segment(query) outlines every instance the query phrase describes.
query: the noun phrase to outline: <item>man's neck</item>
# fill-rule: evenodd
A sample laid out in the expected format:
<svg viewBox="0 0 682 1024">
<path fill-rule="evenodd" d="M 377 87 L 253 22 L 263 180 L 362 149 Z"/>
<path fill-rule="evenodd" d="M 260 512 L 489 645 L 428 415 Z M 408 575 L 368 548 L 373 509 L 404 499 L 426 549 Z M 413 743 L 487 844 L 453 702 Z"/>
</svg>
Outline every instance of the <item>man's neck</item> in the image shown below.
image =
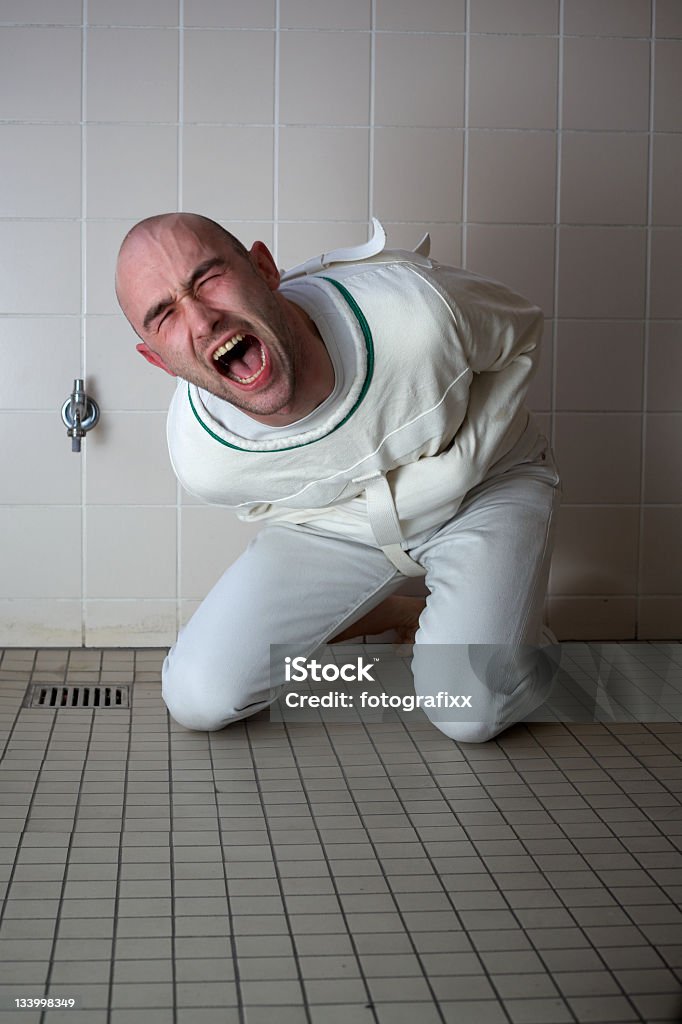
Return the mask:
<svg viewBox="0 0 682 1024">
<path fill-rule="evenodd" d="M 262 416 L 242 410 L 253 419 L 263 424 L 275 427 L 288 426 L 302 419 L 325 401 L 333 391 L 335 383 L 335 374 L 332 362 L 320 333 L 312 318 L 299 306 L 287 299 L 283 299 L 291 328 L 300 340 L 300 365 L 296 370 L 297 376 L 292 404 L 268 416 Z"/>
</svg>

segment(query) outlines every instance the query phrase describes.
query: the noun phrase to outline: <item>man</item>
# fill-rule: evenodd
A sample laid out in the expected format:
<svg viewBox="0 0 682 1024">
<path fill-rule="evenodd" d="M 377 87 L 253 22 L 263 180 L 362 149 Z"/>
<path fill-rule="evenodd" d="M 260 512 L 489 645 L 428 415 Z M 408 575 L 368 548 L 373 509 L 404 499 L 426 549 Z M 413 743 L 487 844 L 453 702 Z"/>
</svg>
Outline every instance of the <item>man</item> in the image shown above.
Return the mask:
<svg viewBox="0 0 682 1024">
<path fill-rule="evenodd" d="M 539 706 L 548 694 L 546 662 L 538 653 L 559 481 L 547 442 L 524 407 L 524 397 L 538 359 L 542 312 L 503 286 L 429 260 L 425 239 L 414 253 L 385 251 L 381 225 L 368 245 L 329 254 L 282 275 L 262 241 L 247 250 L 218 224 L 194 214 L 165 214 L 139 222 L 123 240 L 117 267 L 117 293 L 123 311 L 141 340 L 136 349 L 154 365 L 179 378 L 168 421 L 169 450 L 175 472 L 186 490 L 206 500 L 229 506 L 244 520 L 264 520 L 264 528 L 216 585 L 179 636 L 163 667 L 163 696 L 174 718 L 191 729 L 218 729 L 266 707 L 274 699 L 269 662 L 270 644 L 292 644 L 305 657 L 379 606 L 408 576 L 423 576 L 429 593 L 416 637 L 413 670 L 416 693 L 425 697 L 443 690 L 467 696 L 467 711 L 426 711 L 439 729 L 458 741 L 486 741 Z M 220 537 L 210 539 L 220 560 Z"/>
</svg>

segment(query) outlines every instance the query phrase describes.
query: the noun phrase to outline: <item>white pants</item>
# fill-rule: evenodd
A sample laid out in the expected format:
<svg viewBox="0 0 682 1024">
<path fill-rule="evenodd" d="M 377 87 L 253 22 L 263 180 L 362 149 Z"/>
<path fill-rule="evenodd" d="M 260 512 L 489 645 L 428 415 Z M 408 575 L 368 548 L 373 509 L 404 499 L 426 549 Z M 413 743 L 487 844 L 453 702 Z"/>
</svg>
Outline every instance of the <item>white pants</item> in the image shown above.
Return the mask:
<svg viewBox="0 0 682 1024">
<path fill-rule="evenodd" d="M 475 722 L 433 714 L 432 723 L 454 740 L 469 742 L 487 741 L 544 702 L 549 689 L 548 673 L 522 654 L 543 641 L 542 616 L 560 490 L 557 472 L 548 449 L 533 462 L 520 464 L 485 481 L 467 495 L 453 520 L 409 542 L 409 555 L 424 567 L 428 595 L 415 642 L 413 662 L 414 687 L 418 694 L 435 693 L 447 679 L 457 679 L 458 694 L 473 694 L 472 706 L 480 710 Z M 267 525 L 220 579 L 180 634 L 163 667 L 163 697 L 173 717 L 188 729 L 216 730 L 265 708 L 275 697 L 270 688 L 270 644 L 288 644 L 306 656 L 382 601 L 406 580 L 379 548 L 311 527 L 288 524 Z"/>
</svg>

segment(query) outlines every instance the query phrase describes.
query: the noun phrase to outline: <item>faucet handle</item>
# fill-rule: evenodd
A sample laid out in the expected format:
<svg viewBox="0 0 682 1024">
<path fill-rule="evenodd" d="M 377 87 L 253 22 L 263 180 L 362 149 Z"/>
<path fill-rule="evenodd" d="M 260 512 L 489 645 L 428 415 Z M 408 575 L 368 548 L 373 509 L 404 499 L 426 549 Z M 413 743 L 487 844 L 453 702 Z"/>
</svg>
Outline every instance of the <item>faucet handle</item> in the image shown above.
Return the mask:
<svg viewBox="0 0 682 1024">
<path fill-rule="evenodd" d="M 81 452 L 81 438 L 85 437 L 87 431 L 96 425 L 99 419 L 100 412 L 97 403 L 85 393 L 83 379 L 77 378 L 74 382 L 72 394 L 67 398 L 62 407 L 61 414 L 62 419 L 67 428 L 67 436 L 72 437 L 72 452 Z"/>
</svg>

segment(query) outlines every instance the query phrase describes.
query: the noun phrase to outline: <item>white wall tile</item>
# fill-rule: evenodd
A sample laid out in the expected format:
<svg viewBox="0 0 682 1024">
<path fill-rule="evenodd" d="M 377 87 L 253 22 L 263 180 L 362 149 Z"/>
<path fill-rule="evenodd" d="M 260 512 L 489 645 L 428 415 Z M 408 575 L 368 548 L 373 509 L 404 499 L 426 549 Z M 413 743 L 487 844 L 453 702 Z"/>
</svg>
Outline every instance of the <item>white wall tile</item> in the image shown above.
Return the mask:
<svg viewBox="0 0 682 1024">
<path fill-rule="evenodd" d="M 23 599 L 80 598 L 81 580 L 81 510 L 77 507 L 46 506 L 39 507 L 0 508 L 0 534 L 3 546 L 3 571 L 0 575 L 0 598 Z"/>
<path fill-rule="evenodd" d="M 84 605 L 84 627 L 85 647 L 128 647 L 133 645 L 137 648 L 171 646 L 176 639 L 176 602 L 172 600 L 161 601 L 153 600 L 85 600 Z"/>
<path fill-rule="evenodd" d="M 598 594 L 634 594 L 637 589 L 637 568 L 639 517 L 639 509 L 635 507 L 609 508 L 590 507 L 586 508 L 563 507 L 560 511 L 550 581 L 550 590 L 553 595 Z"/>
<path fill-rule="evenodd" d="M 0 221 L 0 250 L 8 254 L 3 273 L 0 277 L 0 309 L 9 314 L 76 314 L 80 312 L 80 232 L 78 223 L 41 221 Z"/>
<path fill-rule="evenodd" d="M 464 122 L 464 84 L 465 80 L 464 37 L 453 35 L 382 33 L 376 39 L 375 102 L 374 120 L 377 125 L 392 125 L 460 127 Z"/>
<path fill-rule="evenodd" d="M 640 131 L 647 129 L 649 116 L 649 43 L 644 40 L 597 38 L 566 38 L 564 45 L 563 127 L 567 129 L 600 129 Z"/>
<path fill-rule="evenodd" d="M 650 282 L 651 298 L 651 315 L 656 318 L 678 319 L 682 317 L 682 289 L 680 289 L 680 268 L 682 264 L 682 228 L 657 228 L 651 232 L 651 278 Z"/>
<path fill-rule="evenodd" d="M 5 440 L 0 449 L 1 502 L 8 505 L 50 505 L 79 504 L 81 500 L 81 464 L 77 454 L 73 453 L 58 408 L 50 412 L 0 412 L 0 432 Z M 66 388 L 65 399 L 69 392 Z"/>
<path fill-rule="evenodd" d="M 624 640 L 634 638 L 636 627 L 636 599 L 632 597 L 549 597 L 549 625 L 560 641 L 579 640 Z"/>
<path fill-rule="evenodd" d="M 232 564 L 246 548 L 249 542 L 259 532 L 259 526 L 241 522 L 229 509 L 212 506 L 182 508 L 181 554 L 181 598 L 186 599 L 203 598 Z"/>
<path fill-rule="evenodd" d="M 659 131 L 682 131 L 682 104 L 678 101 L 682 88 L 682 40 L 664 40 L 656 42 L 655 51 L 655 91 L 654 130 Z"/>
<path fill-rule="evenodd" d="M 561 317 L 588 317 L 643 318 L 645 310 L 645 279 L 646 235 L 644 229 L 611 227 L 561 227 L 559 237 L 560 248 L 558 310 Z"/>
<path fill-rule="evenodd" d="M 679 384 L 682 379 L 682 321 L 667 323 L 652 323 L 650 327 L 647 392 L 647 409 L 651 411 L 682 411 L 682 389 Z"/>
<path fill-rule="evenodd" d="M 177 129 L 173 126 L 108 124 L 87 126 L 86 134 L 87 156 L 87 216 L 92 217 L 142 218 L 153 213 L 174 210 L 177 204 Z"/>
<path fill-rule="evenodd" d="M 81 112 L 81 33 L 79 29 L 65 28 L 8 28 L 0 32 L 0 119 L 15 120 L 47 120 L 80 121 Z"/>
<path fill-rule="evenodd" d="M 82 0 L 0 0 L 0 24 L 55 25 L 80 24 L 82 15 Z"/>
<path fill-rule="evenodd" d="M 86 106 L 88 121 L 176 122 L 178 113 L 178 30 L 150 28 L 92 28 L 88 33 Z"/>
<path fill-rule="evenodd" d="M 251 0 L 247 3 L 225 3 L 225 0 L 184 0 L 184 25 L 191 27 L 252 29 L 274 28 L 276 0 Z"/>
<path fill-rule="evenodd" d="M 641 581 L 641 594 L 646 595 L 679 595 L 679 587 L 682 576 L 682 509 L 678 508 L 645 508 L 642 544 L 643 566 L 643 573 Z"/>
<path fill-rule="evenodd" d="M 3 359 L 3 372 L 0 376 L 0 406 L 4 409 L 24 410 L 37 409 L 58 411 L 72 389 L 73 379 L 79 375 L 81 367 L 80 343 L 80 319 L 75 317 L 56 318 L 52 317 L 0 317 L 0 347 Z"/>
<path fill-rule="evenodd" d="M 682 5 L 680 5 L 679 0 L 656 0 L 656 12 L 655 33 L 658 38 L 667 37 L 682 37 Z"/>
<path fill-rule="evenodd" d="M 559 0 L 471 0 L 470 15 L 470 31 L 474 33 L 513 33 L 554 34 L 558 31 L 559 11 Z"/>
<path fill-rule="evenodd" d="M 111 0 L 88 0 L 88 25 L 149 26 L 178 26 L 178 0 L 117 0 L 112 4 Z"/>
<path fill-rule="evenodd" d="M 376 129 L 374 133 L 374 215 L 386 221 L 455 221 L 460 219 L 462 206 L 463 152 L 463 134 L 456 130 L 429 128 L 387 127 Z"/>
<path fill-rule="evenodd" d="M 0 126 L 0 217 L 79 217 L 81 206 L 81 149 L 80 128 L 76 126 L 6 124 Z"/>
<path fill-rule="evenodd" d="M 119 248 L 127 232 L 134 224 L 134 219 L 109 222 L 101 222 L 90 220 L 87 225 L 86 236 L 87 265 L 86 270 L 86 307 L 88 314 L 119 314 L 120 310 L 116 298 L 114 285 L 116 261 Z"/>
<path fill-rule="evenodd" d="M 117 316 L 88 317 L 86 321 L 87 337 L 87 374 L 86 389 L 93 394 L 99 404 L 103 416 L 111 410 L 128 410 L 165 411 L 175 390 L 176 379 L 158 368 L 150 365 L 134 348 L 139 339 L 122 315 Z"/>
<path fill-rule="evenodd" d="M 274 47 L 274 33 L 263 31 L 217 31 L 212 33 L 192 32 L 185 35 L 184 94 L 184 115 L 186 121 L 193 122 L 271 124 L 273 119 Z M 248 82 L 248 88 L 235 88 L 235 83 Z"/>
<path fill-rule="evenodd" d="M 663 640 L 679 638 L 680 630 L 679 624 L 682 620 L 682 598 L 674 597 L 641 597 L 639 604 L 638 640 Z"/>
<path fill-rule="evenodd" d="M 376 13 L 376 24 L 378 29 L 385 30 L 435 32 L 462 32 L 465 28 L 465 0 L 423 0 L 417 5 L 411 0 L 377 0 Z"/>
<path fill-rule="evenodd" d="M 610 36 L 645 36 L 649 34 L 651 26 L 651 0 L 574 0 L 565 0 L 564 21 L 564 32 L 569 35 Z"/>
<path fill-rule="evenodd" d="M 88 437 L 86 484 L 86 502 L 90 505 L 104 504 L 111 505 L 132 504 L 153 505 L 174 504 L 176 496 L 176 481 L 169 462 L 165 431 L 166 415 L 162 412 L 140 412 L 120 413 L 108 412 Z"/>
<path fill-rule="evenodd" d="M 0 644 L 7 647 L 53 647 L 80 646 L 82 637 L 81 616 L 81 600 L 68 600 L 57 598 L 36 598 L 23 600 L 11 599 L 0 600 Z"/>
<path fill-rule="evenodd" d="M 371 22 L 371 0 L 345 0 L 342 5 L 335 0 L 280 0 L 281 12 L 280 16 L 282 28 L 348 29 L 369 29 Z"/>
<path fill-rule="evenodd" d="M 678 413 L 658 413 L 646 416 L 645 466 L 646 464 L 644 495 L 644 502 L 651 503 L 682 504 L 682 415 Z"/>
<path fill-rule="evenodd" d="M 541 307 L 546 317 L 553 316 L 554 300 L 553 267 L 554 229 L 547 226 L 469 225 L 468 234 L 466 268 L 487 277 L 501 281 Z"/>
<path fill-rule="evenodd" d="M 564 132 L 562 143 L 561 192 L 561 219 L 563 224 L 647 224 L 648 151 L 648 138 L 644 133 L 586 132 Z"/>
<path fill-rule="evenodd" d="M 352 127 L 285 127 L 280 132 L 279 214 L 284 220 L 366 220 L 368 205 L 368 129 Z M 314 161 L 309 158 L 311 153 L 315 154 Z"/>
<path fill-rule="evenodd" d="M 176 512 L 174 508 L 156 508 L 113 506 L 91 506 L 86 511 L 86 574 L 85 597 L 97 599 L 109 598 L 144 599 L 172 598 L 176 596 Z"/>
<path fill-rule="evenodd" d="M 679 186 L 682 176 L 682 135 L 668 134 L 654 135 L 653 156 L 653 223 L 657 225 L 682 225 L 682 190 Z"/>
<path fill-rule="evenodd" d="M 639 500 L 641 457 L 641 420 L 637 414 L 591 414 L 557 413 L 554 447 L 563 483 L 563 500 L 565 504 L 637 504 Z"/>
<path fill-rule="evenodd" d="M 234 217 L 260 219 L 271 219 L 273 215 L 273 166 L 274 162 L 273 129 L 265 127 L 232 127 L 187 125 L 183 137 L 183 209 L 198 212 L 220 221 Z"/>
<path fill-rule="evenodd" d="M 469 123 L 471 127 L 496 128 L 554 129 L 556 125 L 558 54 L 558 40 L 546 37 L 481 35 L 470 37 L 470 74 Z"/>
<path fill-rule="evenodd" d="M 367 87 L 370 70 L 370 40 L 367 32 L 332 32 L 299 31 L 283 33 L 280 48 L 280 121 L 284 124 L 367 124 L 369 117 L 369 93 Z M 311 87 L 311 83 L 334 83 L 332 88 Z"/>
<path fill-rule="evenodd" d="M 558 329 L 556 408 L 563 411 L 639 411 L 642 407 L 642 382 L 644 374 L 643 350 L 644 346 L 644 324 L 637 322 L 588 322 L 577 320 L 560 322 Z"/>
<path fill-rule="evenodd" d="M 512 132 L 472 131 L 469 136 L 468 219 L 475 222 L 496 223 L 553 223 L 555 215 L 556 189 L 556 141 L 553 133 L 539 132 Z"/>
</svg>

